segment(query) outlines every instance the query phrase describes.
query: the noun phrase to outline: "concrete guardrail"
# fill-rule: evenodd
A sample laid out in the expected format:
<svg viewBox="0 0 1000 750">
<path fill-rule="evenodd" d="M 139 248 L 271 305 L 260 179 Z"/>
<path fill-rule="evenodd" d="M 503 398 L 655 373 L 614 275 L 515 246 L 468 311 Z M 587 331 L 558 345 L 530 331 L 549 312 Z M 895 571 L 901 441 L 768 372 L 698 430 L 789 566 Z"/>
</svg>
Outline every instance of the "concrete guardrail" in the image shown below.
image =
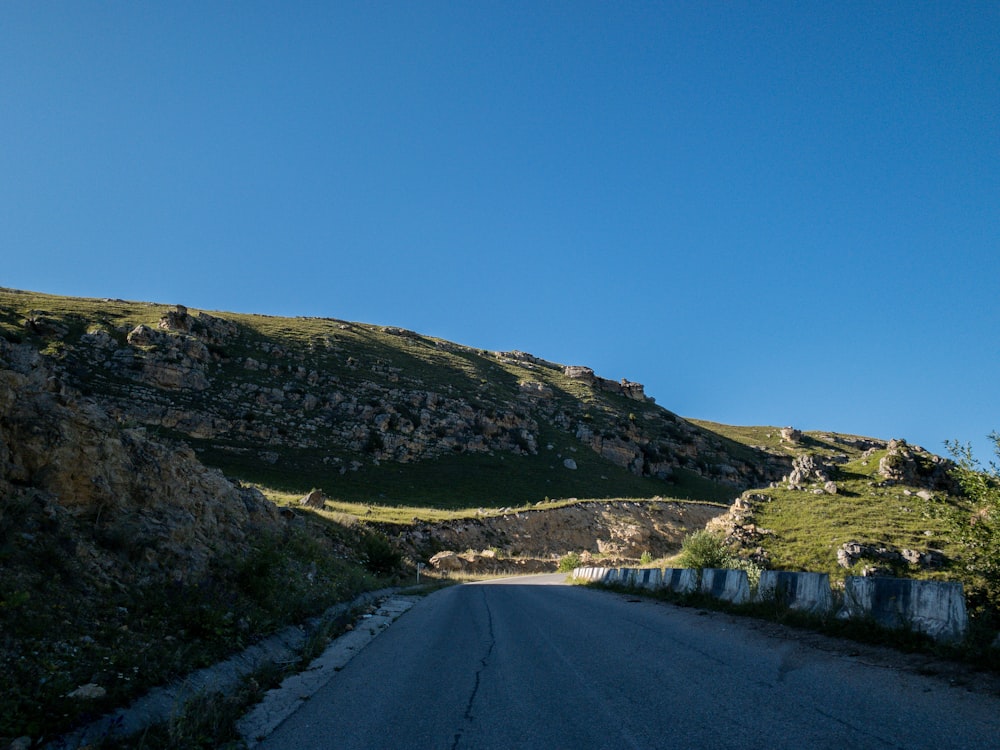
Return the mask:
<svg viewBox="0 0 1000 750">
<path fill-rule="evenodd" d="M 874 577 L 849 577 L 845 580 L 844 603 L 836 615 L 840 619 L 871 618 L 881 626 L 893 629 L 910 628 L 940 641 L 960 641 L 967 635 L 968 618 L 962 583 Z M 742 604 L 750 601 L 749 581 L 744 571 L 720 569 L 703 569 L 698 583 L 699 571 L 692 569 L 649 569 L 585 567 L 573 570 L 573 578 L 602 583 L 652 589 L 664 588 L 679 594 L 697 591 L 731 603 Z M 818 615 L 833 614 L 834 598 L 827 574 L 784 571 L 763 571 L 753 601 L 774 600 L 788 607 Z"/>
<path fill-rule="evenodd" d="M 941 641 L 960 641 L 966 636 L 968 629 L 968 618 L 962 583 L 889 578 L 852 576 L 845 578 L 844 606 L 837 616 L 845 619 L 870 617 L 884 627 L 895 629 L 909 628 Z"/>
<path fill-rule="evenodd" d="M 786 607 L 819 615 L 830 613 L 833 608 L 833 598 L 828 574 L 765 570 L 761 574 L 754 601 L 776 601 Z"/>
<path fill-rule="evenodd" d="M 701 571 L 701 592 L 718 599 L 736 604 L 742 604 L 750 601 L 750 593 L 749 580 L 745 571 L 739 570 L 706 568 Z"/>
<path fill-rule="evenodd" d="M 698 571 L 694 569 L 684 568 L 676 569 L 668 568 L 663 570 L 662 577 L 662 586 L 675 593 L 692 593 L 698 589 L 698 579 L 697 575 Z"/>
</svg>

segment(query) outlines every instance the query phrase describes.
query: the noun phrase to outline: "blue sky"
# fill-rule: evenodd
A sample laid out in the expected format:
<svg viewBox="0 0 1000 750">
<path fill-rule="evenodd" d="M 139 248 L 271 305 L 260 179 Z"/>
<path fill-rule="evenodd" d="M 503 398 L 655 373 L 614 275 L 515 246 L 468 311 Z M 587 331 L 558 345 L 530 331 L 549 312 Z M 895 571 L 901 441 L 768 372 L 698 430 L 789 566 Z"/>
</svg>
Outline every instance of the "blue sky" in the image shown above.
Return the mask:
<svg viewBox="0 0 1000 750">
<path fill-rule="evenodd" d="M 683 415 L 737 424 L 768 424 L 904 438 L 941 453 L 945 438 L 972 442 L 981 458 L 988 458 L 987 432 L 1000 428 L 1000 312 L 1000 5 L 994 2 L 670 3 L 552 2 L 11 2 L 0 5 L 0 285 L 59 294 L 179 303 L 200 309 L 332 317 L 400 326 L 481 348 L 524 350 L 561 363 L 589 365 L 604 377 L 638 379 L 662 406 Z"/>
</svg>

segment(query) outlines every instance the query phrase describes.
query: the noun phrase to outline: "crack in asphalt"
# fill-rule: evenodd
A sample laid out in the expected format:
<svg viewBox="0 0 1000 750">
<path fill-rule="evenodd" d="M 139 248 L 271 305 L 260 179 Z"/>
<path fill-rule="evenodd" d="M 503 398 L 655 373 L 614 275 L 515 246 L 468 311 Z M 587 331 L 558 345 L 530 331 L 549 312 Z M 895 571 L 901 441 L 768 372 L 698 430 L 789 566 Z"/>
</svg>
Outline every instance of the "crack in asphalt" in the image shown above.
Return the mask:
<svg viewBox="0 0 1000 750">
<path fill-rule="evenodd" d="M 492 612 L 486 599 L 486 593 L 485 588 L 482 592 L 483 596 L 483 603 L 487 613 L 489 646 L 485 654 L 481 659 L 474 676 L 474 684 L 464 714 L 465 722 L 471 722 L 473 718 L 472 710 L 480 687 L 482 674 L 496 646 L 496 640 L 494 630 L 494 624 Z M 455 735 L 451 750 L 457 750 L 463 736 L 463 730 L 459 730 Z"/>
</svg>

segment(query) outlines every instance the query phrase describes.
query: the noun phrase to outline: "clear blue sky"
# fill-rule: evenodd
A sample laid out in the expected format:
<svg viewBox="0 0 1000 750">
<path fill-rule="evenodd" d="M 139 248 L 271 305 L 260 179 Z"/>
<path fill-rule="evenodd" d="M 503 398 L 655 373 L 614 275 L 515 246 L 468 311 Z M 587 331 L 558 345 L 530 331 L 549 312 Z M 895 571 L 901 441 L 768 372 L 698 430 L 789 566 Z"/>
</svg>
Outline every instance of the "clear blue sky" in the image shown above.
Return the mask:
<svg viewBox="0 0 1000 750">
<path fill-rule="evenodd" d="M 907 439 L 941 453 L 944 439 L 968 440 L 987 459 L 986 433 L 1000 428 L 1000 6 L 995 2 L 394 2 L 55 2 L 8 0 L 0 10 L 0 285 L 59 294 L 182 303 L 200 309 L 332 317 L 404 327 L 481 348 L 514 349 L 642 382 L 658 403 L 679 414 L 736 424 L 774 424 Z"/>
</svg>

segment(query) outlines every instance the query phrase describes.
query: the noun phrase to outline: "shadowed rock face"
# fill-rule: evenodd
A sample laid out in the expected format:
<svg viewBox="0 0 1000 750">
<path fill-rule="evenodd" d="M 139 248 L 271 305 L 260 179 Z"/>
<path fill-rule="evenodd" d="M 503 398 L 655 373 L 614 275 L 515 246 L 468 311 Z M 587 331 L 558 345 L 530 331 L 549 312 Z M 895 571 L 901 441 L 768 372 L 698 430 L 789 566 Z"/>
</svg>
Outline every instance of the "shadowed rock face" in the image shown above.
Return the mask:
<svg viewBox="0 0 1000 750">
<path fill-rule="evenodd" d="M 115 537 L 128 554 L 111 557 L 84 533 L 76 540 L 78 562 L 108 578 L 124 572 L 112 570 L 128 559 L 129 577 L 183 580 L 200 576 L 214 556 L 239 550 L 256 528 L 277 526 L 281 522 L 274 506 L 256 490 L 235 486 L 219 472 L 205 468 L 187 446 L 170 446 L 148 439 L 142 429 L 122 429 L 99 404 L 66 387 L 32 348 L 0 342 L 0 492 L 8 501 L 8 508 L 17 500 L 41 506 L 47 516 L 103 538 Z"/>
<path fill-rule="evenodd" d="M 25 317 L 14 308 L 18 293 L 0 289 L 0 314 L 17 321 L 36 347 L 56 346 L 64 382 L 94 397 L 114 418 L 200 440 L 223 441 L 230 450 L 256 454 L 273 464 L 284 451 L 314 451 L 345 472 L 375 462 L 408 463 L 457 454 L 540 454 L 554 429 L 607 462 L 637 475 L 669 481 L 682 469 L 737 489 L 765 484 L 787 473 L 789 460 L 780 454 L 731 449 L 715 436 L 654 405 L 638 382 L 600 378 L 588 367 L 564 367 L 522 352 L 487 352 L 424 337 L 406 330 L 313 320 L 305 336 L 292 319 L 276 334 L 264 334 L 250 324 L 207 313 L 135 303 L 117 318 L 91 306 L 86 314 L 61 298 L 48 298 L 53 308 Z"/>
</svg>

